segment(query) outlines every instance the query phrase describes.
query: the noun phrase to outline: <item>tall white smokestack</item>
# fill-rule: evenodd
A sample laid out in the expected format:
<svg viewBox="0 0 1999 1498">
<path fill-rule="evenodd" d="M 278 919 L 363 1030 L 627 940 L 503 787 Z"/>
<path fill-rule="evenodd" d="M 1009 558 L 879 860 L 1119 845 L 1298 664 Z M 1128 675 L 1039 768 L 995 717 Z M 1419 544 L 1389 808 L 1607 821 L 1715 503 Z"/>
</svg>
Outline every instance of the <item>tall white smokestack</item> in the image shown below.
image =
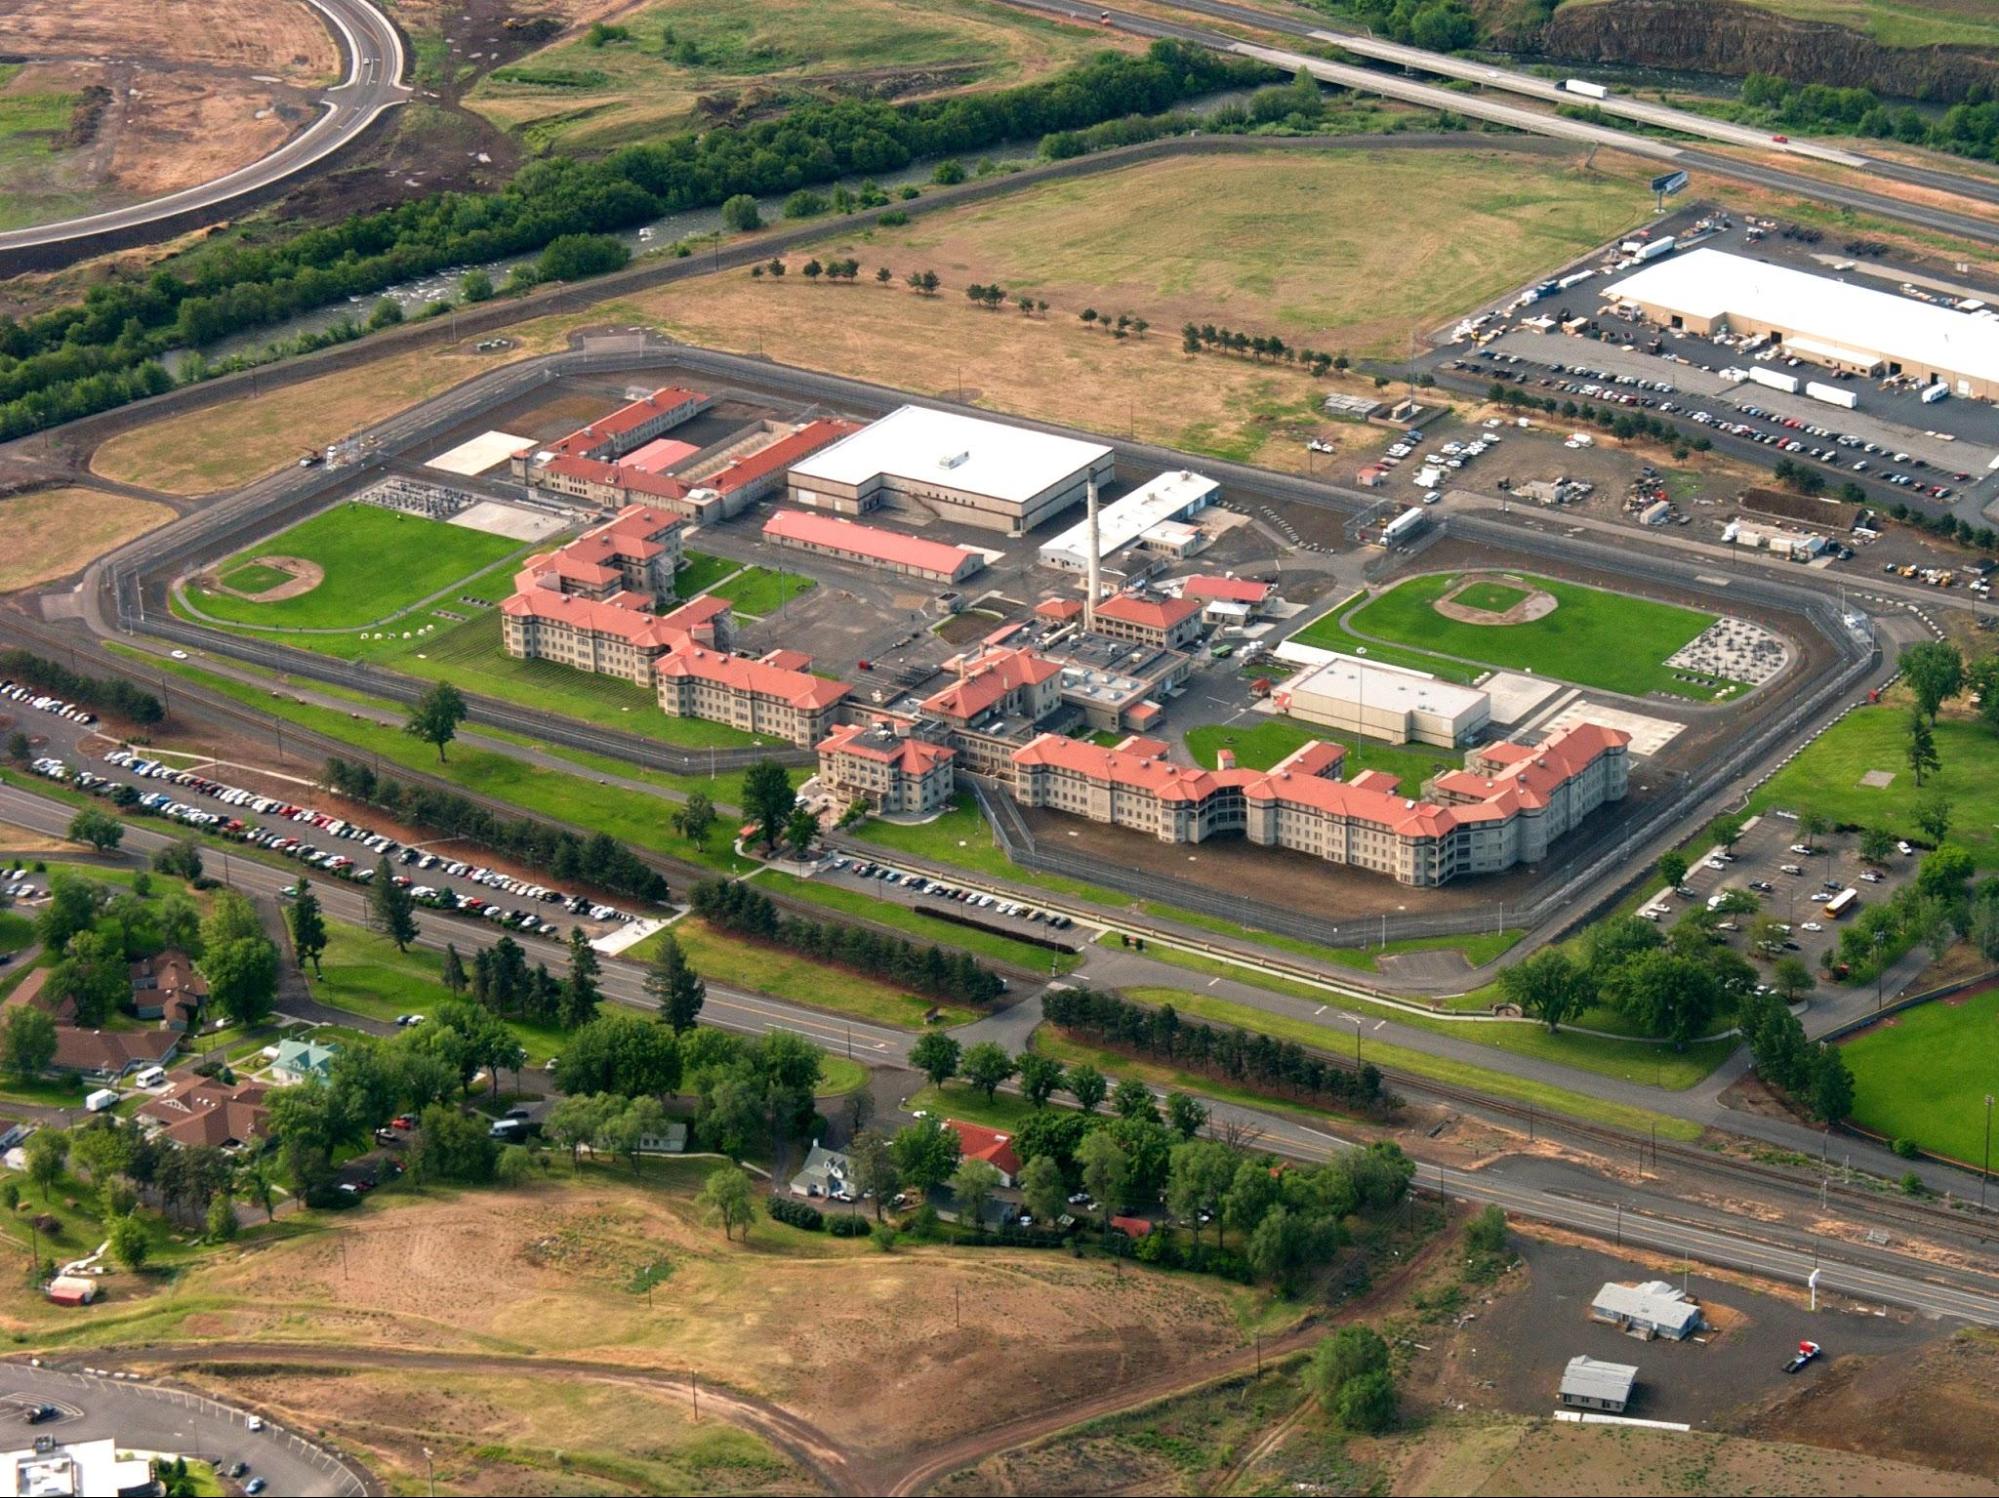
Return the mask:
<svg viewBox="0 0 1999 1498">
<path fill-rule="evenodd" d="M 1101 591 L 1101 558 L 1099 524 L 1099 499 L 1097 482 L 1092 475 L 1086 482 L 1087 532 L 1087 585 L 1084 619 L 1086 631 L 1095 632 L 1097 625 L 1096 610 Z"/>
</svg>

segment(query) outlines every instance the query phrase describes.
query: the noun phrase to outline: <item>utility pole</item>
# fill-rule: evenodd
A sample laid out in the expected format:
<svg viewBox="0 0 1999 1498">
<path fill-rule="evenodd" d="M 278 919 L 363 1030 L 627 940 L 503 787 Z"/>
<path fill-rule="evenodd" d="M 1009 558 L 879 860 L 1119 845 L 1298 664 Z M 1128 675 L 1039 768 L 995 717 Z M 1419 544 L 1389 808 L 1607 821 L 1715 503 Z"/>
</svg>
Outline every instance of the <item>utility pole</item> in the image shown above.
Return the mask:
<svg viewBox="0 0 1999 1498">
<path fill-rule="evenodd" d="M 1981 1172 L 1979 1205 L 1982 1212 L 1985 1208 L 1987 1187 L 1990 1173 L 1990 1158 L 1992 1119 L 1995 1097 L 1989 1093 L 1984 1096 L 1985 1118 L 1984 1149 L 1983 1164 Z"/>
</svg>

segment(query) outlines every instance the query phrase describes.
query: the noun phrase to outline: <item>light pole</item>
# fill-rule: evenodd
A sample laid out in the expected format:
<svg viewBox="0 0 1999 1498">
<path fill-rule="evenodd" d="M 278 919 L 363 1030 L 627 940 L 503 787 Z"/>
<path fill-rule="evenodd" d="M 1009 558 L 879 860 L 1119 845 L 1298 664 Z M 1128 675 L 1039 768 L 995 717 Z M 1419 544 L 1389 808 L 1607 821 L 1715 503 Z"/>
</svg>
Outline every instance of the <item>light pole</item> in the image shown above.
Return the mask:
<svg viewBox="0 0 1999 1498">
<path fill-rule="evenodd" d="M 1992 1120 L 1994 1096 L 1988 1093 L 1984 1096 L 1985 1118 L 1984 1151 L 1981 1175 L 1979 1204 L 1982 1212 L 1986 1205 L 1986 1193 L 1990 1170 L 1990 1155 Z"/>
<path fill-rule="evenodd" d="M 430 1448 L 424 1447 L 423 1452 L 426 1461 L 428 1490 L 431 1498 L 435 1495 L 434 1458 Z"/>
</svg>

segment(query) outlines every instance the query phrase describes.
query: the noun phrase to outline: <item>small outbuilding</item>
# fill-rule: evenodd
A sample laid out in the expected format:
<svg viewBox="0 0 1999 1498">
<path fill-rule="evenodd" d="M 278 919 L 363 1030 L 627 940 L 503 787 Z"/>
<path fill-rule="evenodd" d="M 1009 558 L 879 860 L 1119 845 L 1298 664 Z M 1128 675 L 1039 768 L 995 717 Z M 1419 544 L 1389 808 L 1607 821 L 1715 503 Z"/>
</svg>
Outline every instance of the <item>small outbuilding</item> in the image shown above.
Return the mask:
<svg viewBox="0 0 1999 1498">
<path fill-rule="evenodd" d="M 1629 1404 L 1638 1371 L 1637 1367 L 1598 1360 L 1579 1354 L 1567 1363 L 1559 1388 L 1560 1400 L 1565 1407 L 1621 1414 Z"/>
<path fill-rule="evenodd" d="M 63 1274 L 56 1276 L 49 1284 L 46 1292 L 49 1300 L 59 1305 L 78 1306 L 91 1304 L 96 1298 L 100 1287 L 96 1280 L 81 1276 Z"/>
</svg>

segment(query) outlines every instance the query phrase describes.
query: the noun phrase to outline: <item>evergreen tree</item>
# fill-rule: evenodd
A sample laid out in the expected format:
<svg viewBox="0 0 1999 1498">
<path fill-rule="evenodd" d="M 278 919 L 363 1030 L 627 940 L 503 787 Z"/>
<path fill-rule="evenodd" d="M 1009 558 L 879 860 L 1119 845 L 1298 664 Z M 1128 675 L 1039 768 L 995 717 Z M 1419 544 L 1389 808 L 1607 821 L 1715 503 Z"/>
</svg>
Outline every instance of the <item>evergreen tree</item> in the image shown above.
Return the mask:
<svg viewBox="0 0 1999 1498">
<path fill-rule="evenodd" d="M 309 961 L 317 975 L 323 976 L 320 958 L 327 943 L 327 932 L 320 905 L 307 880 L 300 878 L 297 896 L 288 909 L 288 921 L 296 958 L 302 969 Z"/>
<path fill-rule="evenodd" d="M 658 1004 L 658 1018 L 678 1035 L 694 1027 L 705 1000 L 705 984 L 686 960 L 684 953 L 672 932 L 668 930 L 662 934 L 659 949 L 649 966 L 645 981 L 646 993 Z"/>
<path fill-rule="evenodd" d="M 371 925 L 394 943 L 399 952 L 405 951 L 419 933 L 414 913 L 414 902 L 408 890 L 395 882 L 390 861 L 385 856 L 379 861 L 369 892 Z"/>
<path fill-rule="evenodd" d="M 600 959 L 579 926 L 573 929 L 569 940 L 570 968 L 561 988 L 560 1017 L 565 1029 L 577 1029 L 595 1019 L 601 999 L 601 993 L 597 982 L 601 969 Z"/>
</svg>

